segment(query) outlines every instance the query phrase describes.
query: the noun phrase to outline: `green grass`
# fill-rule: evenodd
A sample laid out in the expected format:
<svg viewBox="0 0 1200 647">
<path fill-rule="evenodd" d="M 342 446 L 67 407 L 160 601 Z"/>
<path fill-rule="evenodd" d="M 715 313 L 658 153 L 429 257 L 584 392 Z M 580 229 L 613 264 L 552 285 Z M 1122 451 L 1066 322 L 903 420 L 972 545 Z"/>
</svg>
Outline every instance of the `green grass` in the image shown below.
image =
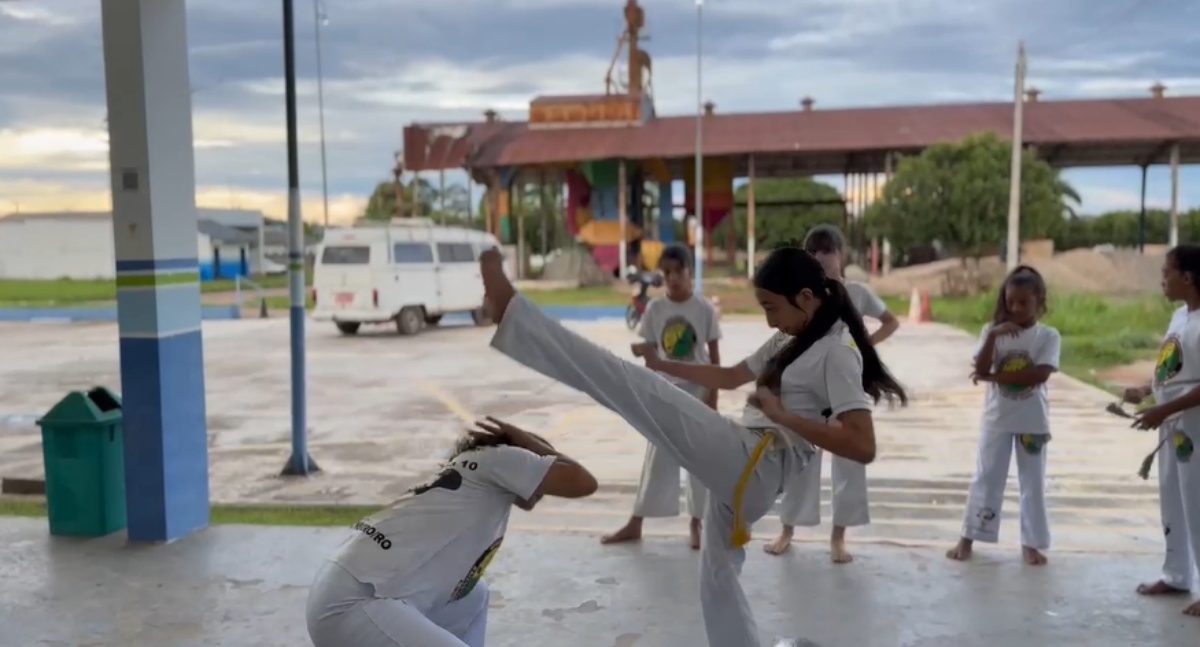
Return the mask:
<svg viewBox="0 0 1200 647">
<path fill-rule="evenodd" d="M 378 511 L 380 507 L 348 506 L 344 507 L 332 506 L 231 506 L 213 505 L 211 512 L 211 525 L 241 524 L 246 525 L 286 526 L 349 527 L 359 520 Z M 38 497 L 0 497 L 0 516 L 35 518 L 46 518 L 45 500 Z"/>
<path fill-rule="evenodd" d="M 1157 294 L 1131 299 L 1116 299 L 1087 294 L 1051 295 L 1043 322 L 1056 328 L 1062 336 L 1062 370 L 1075 377 L 1096 384 L 1098 371 L 1153 357 L 1176 306 Z M 990 321 L 997 297 L 994 293 L 973 298 L 931 300 L 933 320 L 956 326 L 977 337 L 984 324 Z M 890 310 L 897 313 L 907 313 L 908 299 L 886 299 Z"/>
<path fill-rule="evenodd" d="M 85 280 L 59 279 L 55 280 L 0 280 L 0 307 L 71 307 L 102 303 L 110 303 L 116 299 L 116 286 L 113 280 Z M 219 280 L 201 283 L 201 292 L 206 293 L 225 293 L 235 291 L 235 281 Z M 255 283 L 265 289 L 287 287 L 287 275 L 253 278 Z"/>
</svg>

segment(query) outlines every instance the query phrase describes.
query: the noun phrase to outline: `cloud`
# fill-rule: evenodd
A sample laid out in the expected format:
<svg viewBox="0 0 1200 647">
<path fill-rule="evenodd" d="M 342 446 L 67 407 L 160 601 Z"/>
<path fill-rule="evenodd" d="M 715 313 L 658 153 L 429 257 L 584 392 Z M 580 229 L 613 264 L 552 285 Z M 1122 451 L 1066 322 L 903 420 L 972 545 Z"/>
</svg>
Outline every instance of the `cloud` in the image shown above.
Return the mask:
<svg viewBox="0 0 1200 647">
<path fill-rule="evenodd" d="M 1200 89 L 1193 63 L 1200 49 L 1190 31 L 1200 5 L 1159 0 L 910 0 L 706 0 L 702 13 L 704 94 L 722 112 L 794 109 L 802 95 L 815 97 L 817 108 L 1008 99 L 1017 40 L 1026 40 L 1031 81 L 1047 100 L 1066 97 L 1145 96 L 1151 83 L 1161 79 L 1173 94 Z M 337 216 L 352 217 L 376 182 L 387 179 L 403 126 L 409 122 L 476 119 L 489 107 L 510 119 L 522 119 L 533 95 L 601 92 L 622 22 L 620 0 L 458 0 L 428 3 L 398 3 L 393 0 L 328 0 L 322 39 L 327 170 Z M 0 3 L 0 88 L 0 204 L 93 205 L 107 202 L 106 106 L 98 2 L 39 0 L 28 3 Z M 190 69 L 198 192 L 205 200 L 260 205 L 279 216 L 285 212 L 286 167 L 280 11 L 277 3 L 210 0 L 188 4 Z M 694 0 L 643 1 L 659 114 L 691 113 L 695 108 L 696 8 Z M 300 2 L 296 14 L 297 87 L 301 174 L 308 216 L 321 213 L 307 202 L 320 195 L 321 175 L 315 28 L 311 5 Z M 1085 208 L 1117 202 L 1114 196 L 1084 188 Z M 1109 187 L 1106 174 L 1084 170 L 1079 186 Z M 1137 172 L 1120 175 L 1119 185 L 1137 193 Z M 1200 194 L 1184 190 L 1185 204 L 1200 204 Z M 1151 199 L 1162 198 L 1162 184 L 1151 183 Z"/>
</svg>

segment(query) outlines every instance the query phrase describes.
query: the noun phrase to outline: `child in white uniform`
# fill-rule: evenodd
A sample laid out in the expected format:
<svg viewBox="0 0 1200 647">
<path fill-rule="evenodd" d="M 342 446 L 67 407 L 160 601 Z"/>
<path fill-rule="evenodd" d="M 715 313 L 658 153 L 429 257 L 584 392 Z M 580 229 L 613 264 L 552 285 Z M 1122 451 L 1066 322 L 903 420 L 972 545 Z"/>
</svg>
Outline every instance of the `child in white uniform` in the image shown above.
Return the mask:
<svg viewBox="0 0 1200 647">
<path fill-rule="evenodd" d="M 1046 287 L 1042 276 L 1032 267 L 1019 266 L 1009 274 L 998 295 L 992 323 L 984 327 L 975 355 L 973 381 L 987 383 L 976 470 L 970 488 L 962 535 L 957 545 L 946 554 L 950 559 L 963 560 L 970 558 L 974 541 L 997 542 L 1005 489 L 1011 461 L 1015 449 L 1020 491 L 1020 527 L 1023 558 L 1030 565 L 1041 565 L 1047 562 L 1044 552 L 1051 546 L 1045 499 L 1046 450 L 1051 438 L 1047 382 L 1059 366 L 1061 340 L 1058 331 L 1037 321 L 1046 311 Z"/>
<path fill-rule="evenodd" d="M 804 248 L 821 262 L 827 275 L 841 278 L 859 315 L 879 320 L 881 325 L 870 337 L 873 346 L 878 346 L 899 328 L 899 322 L 868 284 L 845 280 L 844 237 L 837 227 L 824 224 L 809 230 L 804 242 Z M 853 558 L 844 545 L 846 527 L 864 526 L 870 524 L 866 466 L 838 456 L 831 456 L 831 489 L 832 525 L 830 540 L 830 556 L 834 563 L 849 563 Z M 813 527 L 820 523 L 822 454 L 818 449 L 812 463 L 805 469 L 794 474 L 785 488 L 780 507 L 781 535 L 763 546 L 767 553 L 777 555 L 784 553 L 790 546 L 795 526 Z"/>
<path fill-rule="evenodd" d="M 756 647 L 761 644 L 748 602 L 738 582 L 749 526 L 769 510 L 789 473 L 805 459 L 793 442 L 798 439 L 865 463 L 875 458 L 871 402 L 887 392 L 904 398 L 903 391 L 881 364 L 839 280 L 826 278 L 818 262 L 801 249 L 775 250 L 756 274 L 756 297 L 766 313 L 768 324 L 793 336 L 761 375 L 754 403 L 772 424 L 771 430 L 755 430 L 733 422 L 653 372 L 657 371 L 712 388 L 711 377 L 725 370 L 718 366 L 666 361 L 656 353 L 644 353 L 649 370 L 630 364 L 567 329 L 518 295 L 503 272 L 501 257 L 493 249 L 480 258 L 490 315 L 500 324 L 491 345 L 523 365 L 586 394 L 613 411 L 702 482 L 710 492 L 702 545 L 700 592 L 708 643 L 713 647 Z"/>
<path fill-rule="evenodd" d="M 693 291 L 691 253 L 683 245 L 672 245 L 663 250 L 658 267 L 663 275 L 667 294 L 650 302 L 641 320 L 639 336 L 665 358 L 675 361 L 720 365 L 719 342 L 721 335 L 718 313 L 711 303 Z M 601 539 L 603 545 L 637 540 L 641 539 L 643 518 L 672 517 L 680 514 L 680 466 L 669 453 L 661 451 L 652 443 L 648 443 L 641 478 L 631 518 L 623 527 Z M 690 516 L 690 546 L 699 550 L 701 542 L 701 522 L 708 497 L 703 486 L 693 475 L 687 474 L 687 509 Z M 715 410 L 717 406 L 717 391 L 673 378 L 668 378 L 683 390 L 703 401 Z"/>
<path fill-rule="evenodd" d="M 579 464 L 555 451 L 542 438 L 492 418 L 460 441 L 453 456 L 434 479 L 412 490 L 389 508 L 356 524 L 353 532 L 317 575 L 308 595 L 307 625 L 315 647 L 483 647 L 487 620 L 488 590 L 481 578 L 500 547 L 513 504 L 530 511 L 543 495 L 577 498 L 591 495 L 597 488 L 595 478 Z"/>
<path fill-rule="evenodd" d="M 1139 585 L 1137 592 L 1145 596 L 1185 595 L 1196 586 L 1195 569 L 1200 557 L 1200 457 L 1194 457 L 1195 444 L 1200 441 L 1200 245 L 1180 245 L 1169 252 L 1164 263 L 1162 284 L 1164 295 L 1170 300 L 1185 303 L 1173 315 L 1159 354 L 1152 383 L 1149 387 L 1127 389 L 1124 400 L 1139 404 L 1153 392 L 1156 405 L 1140 413 L 1134 425 L 1142 429 L 1158 429 L 1161 445 L 1158 455 L 1160 502 L 1166 549 L 1161 579 L 1153 583 Z M 1200 618 L 1200 602 L 1194 602 L 1183 610 L 1186 615 Z"/>
</svg>

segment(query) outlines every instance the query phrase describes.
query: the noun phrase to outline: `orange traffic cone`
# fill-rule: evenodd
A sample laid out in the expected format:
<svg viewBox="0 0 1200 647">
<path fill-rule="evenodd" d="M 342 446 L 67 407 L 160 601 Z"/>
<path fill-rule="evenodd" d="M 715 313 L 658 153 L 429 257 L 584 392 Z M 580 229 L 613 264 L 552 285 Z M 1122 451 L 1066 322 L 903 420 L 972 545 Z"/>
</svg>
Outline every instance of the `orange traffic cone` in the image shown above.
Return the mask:
<svg viewBox="0 0 1200 647">
<path fill-rule="evenodd" d="M 909 323 L 922 323 L 933 321 L 929 294 L 927 290 L 920 290 L 914 287 L 910 297 Z"/>
</svg>

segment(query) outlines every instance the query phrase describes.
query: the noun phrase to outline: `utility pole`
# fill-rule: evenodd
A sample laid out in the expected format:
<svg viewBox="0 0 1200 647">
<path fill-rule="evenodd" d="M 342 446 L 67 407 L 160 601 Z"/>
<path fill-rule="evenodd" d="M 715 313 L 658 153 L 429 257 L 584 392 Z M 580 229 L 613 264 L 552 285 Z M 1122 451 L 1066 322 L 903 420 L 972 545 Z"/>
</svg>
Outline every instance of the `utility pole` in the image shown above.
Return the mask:
<svg viewBox="0 0 1200 647">
<path fill-rule="evenodd" d="M 323 68 L 321 31 L 328 21 L 327 16 L 321 7 L 320 0 L 313 0 L 315 31 L 316 64 L 319 116 L 320 153 L 322 176 L 323 218 L 323 225 L 326 230 L 329 226 L 329 205 L 327 172 L 325 123 L 323 90 Z"/>
<path fill-rule="evenodd" d="M 1019 263 L 1020 241 L 1020 228 L 1021 176 L 1023 153 L 1023 112 L 1026 69 L 1026 57 L 1024 44 L 1022 40 L 1019 44 L 1015 75 L 1014 94 L 1014 112 L 1012 146 L 1012 156 L 1006 254 L 1006 264 L 1009 272 L 1013 271 Z"/>
<path fill-rule="evenodd" d="M 694 221 L 696 225 L 695 248 L 694 291 L 703 296 L 704 233 L 703 186 L 703 121 L 704 117 L 702 76 L 703 40 L 703 10 L 704 0 L 696 0 L 696 124 L 694 196 Z"/>
</svg>

